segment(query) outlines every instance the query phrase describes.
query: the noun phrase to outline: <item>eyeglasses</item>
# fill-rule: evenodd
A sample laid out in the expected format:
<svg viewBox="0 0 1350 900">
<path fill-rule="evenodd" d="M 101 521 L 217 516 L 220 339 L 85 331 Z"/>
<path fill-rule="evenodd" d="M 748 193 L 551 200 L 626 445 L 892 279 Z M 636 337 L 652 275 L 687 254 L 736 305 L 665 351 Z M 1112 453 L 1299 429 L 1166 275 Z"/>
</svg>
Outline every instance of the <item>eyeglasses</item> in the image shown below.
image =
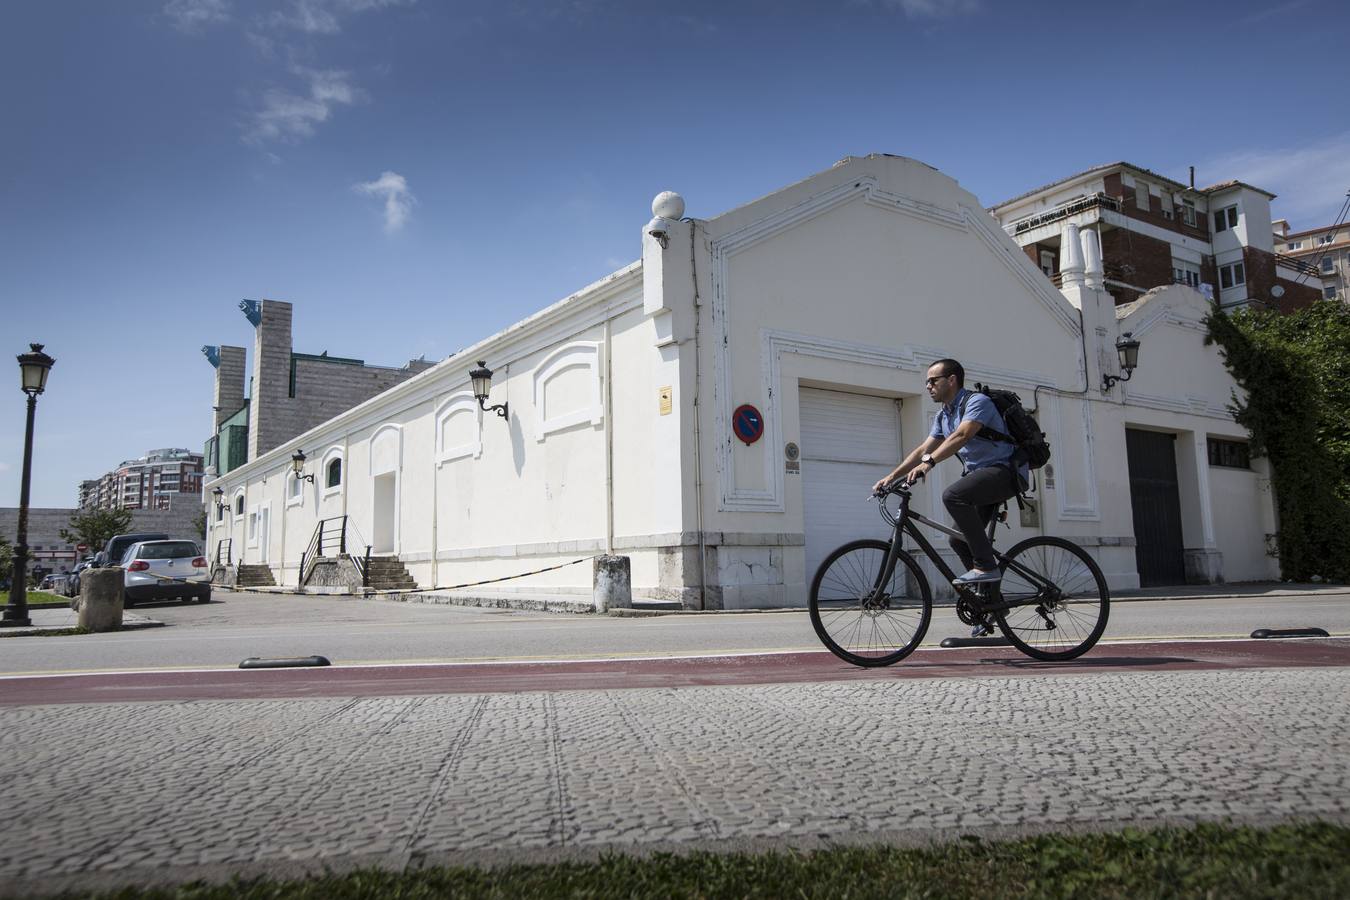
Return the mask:
<svg viewBox="0 0 1350 900">
<path fill-rule="evenodd" d="M 938 382 L 952 376 L 949 374 L 945 374 L 939 376 L 929 377 L 925 379 L 926 386 L 933 386 Z"/>
</svg>

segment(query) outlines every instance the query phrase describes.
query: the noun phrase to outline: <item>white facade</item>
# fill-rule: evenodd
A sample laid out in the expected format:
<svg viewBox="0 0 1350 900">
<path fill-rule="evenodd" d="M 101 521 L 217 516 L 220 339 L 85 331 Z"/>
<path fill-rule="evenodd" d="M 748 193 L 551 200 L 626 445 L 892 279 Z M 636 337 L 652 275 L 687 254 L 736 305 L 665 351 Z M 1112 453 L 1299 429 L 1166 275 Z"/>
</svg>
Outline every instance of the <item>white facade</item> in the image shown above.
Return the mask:
<svg viewBox="0 0 1350 900">
<path fill-rule="evenodd" d="M 710 220 L 682 219 L 667 196 L 642 234 L 643 259 L 206 485 L 223 487 L 227 510 L 211 518 L 210 548 L 227 536 L 248 563 L 267 561 L 282 584 L 295 584 L 300 560 L 320 518 L 346 515 L 359 536 L 348 540 L 400 557 L 421 587 L 455 585 L 532 571 L 608 551 L 630 556 L 634 596 L 681 600 L 688 608 L 803 606 L 813 566 L 831 548 L 857 535 L 885 535 L 885 526 L 866 497 L 871 484 L 926 434 L 934 411 L 922 388 L 927 365 L 943 355 L 963 360 L 968 379 L 1015 389 L 1029 406 L 1035 397 L 1055 455 L 1039 486 L 1040 525 L 1000 531 L 1001 547 L 1040 530 L 1077 539 L 1092 550 L 1117 589 L 1138 585 L 1125 436 L 1126 427 L 1177 434 L 1178 489 L 1188 567 L 1196 576 L 1233 580 L 1275 577 L 1277 570 L 1263 548 L 1274 523 L 1269 488 L 1260 470 L 1209 473 L 1207 437 L 1247 438 L 1224 409 L 1234 388 L 1214 349 L 1203 345 L 1204 298 L 1184 287 L 1164 288 L 1117 312 L 1096 271 L 1083 276 L 1064 264 L 1065 287 L 1058 292 L 971 194 L 946 175 L 911 159 L 875 156 L 847 159 L 825 172 Z M 585 563 L 503 583 L 492 590 L 591 594 L 591 567 Z M 1131 329 L 1144 344 L 1133 380 L 1102 391 L 1102 374 L 1116 372 L 1114 340 Z M 478 410 L 467 375 L 480 359 L 495 371 L 490 404 L 509 403 L 508 419 Z M 731 415 L 744 403 L 762 412 L 764 436 L 749 445 L 733 436 Z M 948 462 L 917 490 L 917 508 L 937 513 L 942 489 L 960 470 Z M 294 483 L 288 472 L 293 451 L 303 448 L 316 483 Z M 332 461 L 341 460 L 341 482 L 327 486 Z M 800 463 L 788 458 L 787 444 L 800 447 Z"/>
</svg>

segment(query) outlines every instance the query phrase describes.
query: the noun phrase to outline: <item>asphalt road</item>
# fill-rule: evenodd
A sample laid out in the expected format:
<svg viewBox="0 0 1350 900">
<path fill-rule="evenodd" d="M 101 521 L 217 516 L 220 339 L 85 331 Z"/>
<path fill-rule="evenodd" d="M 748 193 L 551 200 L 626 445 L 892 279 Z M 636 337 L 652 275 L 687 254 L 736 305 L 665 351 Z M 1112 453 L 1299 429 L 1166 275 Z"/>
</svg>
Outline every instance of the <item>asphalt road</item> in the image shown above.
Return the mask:
<svg viewBox="0 0 1350 900">
<path fill-rule="evenodd" d="M 567 660 L 817 651 L 821 649 L 804 611 L 627 618 L 452 607 L 385 601 L 218 592 L 210 605 L 146 604 L 135 611 L 166 622 L 167 627 L 109 634 L 56 637 L 13 637 L 0 640 L 0 676 L 20 674 L 233 667 L 247 657 L 326 655 L 336 665 L 395 663 Z M 1350 636 L 1350 592 L 1327 591 L 1290 596 L 1257 596 L 1229 599 L 1206 598 L 1114 603 L 1104 642 L 1247 637 L 1253 629 L 1318 625 L 1334 635 Z M 950 609 L 937 609 L 925 644 L 934 646 L 945 637 L 968 634 Z"/>
</svg>

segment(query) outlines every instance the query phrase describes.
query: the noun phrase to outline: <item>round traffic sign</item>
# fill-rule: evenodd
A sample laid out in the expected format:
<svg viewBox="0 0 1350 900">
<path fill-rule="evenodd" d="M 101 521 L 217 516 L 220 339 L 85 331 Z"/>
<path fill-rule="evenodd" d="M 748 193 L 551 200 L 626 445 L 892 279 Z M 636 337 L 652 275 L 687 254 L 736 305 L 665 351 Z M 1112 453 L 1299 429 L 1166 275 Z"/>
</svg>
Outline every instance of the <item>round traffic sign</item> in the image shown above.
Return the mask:
<svg viewBox="0 0 1350 900">
<path fill-rule="evenodd" d="M 763 433 L 764 423 L 762 415 L 757 408 L 749 404 L 740 405 L 734 412 L 732 422 L 734 432 L 741 441 L 749 445 L 759 440 Z"/>
</svg>

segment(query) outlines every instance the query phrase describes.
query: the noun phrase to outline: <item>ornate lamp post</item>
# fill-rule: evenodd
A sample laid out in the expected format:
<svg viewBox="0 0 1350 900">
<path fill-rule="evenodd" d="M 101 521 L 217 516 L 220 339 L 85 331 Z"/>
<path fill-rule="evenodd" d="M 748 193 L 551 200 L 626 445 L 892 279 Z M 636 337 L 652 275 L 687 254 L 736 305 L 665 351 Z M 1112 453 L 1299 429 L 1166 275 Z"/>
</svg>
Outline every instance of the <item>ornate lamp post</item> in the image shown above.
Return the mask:
<svg viewBox="0 0 1350 900">
<path fill-rule="evenodd" d="M 473 393 L 478 401 L 481 410 L 488 412 L 495 412 L 499 417 L 508 418 L 509 404 L 502 404 L 487 406 L 486 401 L 489 395 L 493 374 L 492 370 L 487 369 L 484 361 L 478 361 L 478 368 L 471 370 L 469 374 L 471 379 Z"/>
<path fill-rule="evenodd" d="M 1116 382 L 1129 381 L 1138 363 L 1139 341 L 1133 338 L 1131 332 L 1125 332 L 1116 342 L 1115 346 L 1118 353 L 1120 370 L 1122 374 L 1118 376 L 1108 375 L 1103 375 L 1103 391 L 1108 391 Z"/>
<path fill-rule="evenodd" d="M 14 561 L 9 603 L 0 617 L 0 627 L 19 627 L 31 625 L 26 598 L 26 573 L 28 552 L 27 539 L 27 524 L 30 490 L 31 466 L 34 421 L 37 395 L 43 393 L 49 372 L 55 360 L 43 352 L 43 344 L 31 343 L 31 352 L 18 356 L 22 379 L 22 389 L 27 395 L 27 417 L 20 500 Z"/>
</svg>

